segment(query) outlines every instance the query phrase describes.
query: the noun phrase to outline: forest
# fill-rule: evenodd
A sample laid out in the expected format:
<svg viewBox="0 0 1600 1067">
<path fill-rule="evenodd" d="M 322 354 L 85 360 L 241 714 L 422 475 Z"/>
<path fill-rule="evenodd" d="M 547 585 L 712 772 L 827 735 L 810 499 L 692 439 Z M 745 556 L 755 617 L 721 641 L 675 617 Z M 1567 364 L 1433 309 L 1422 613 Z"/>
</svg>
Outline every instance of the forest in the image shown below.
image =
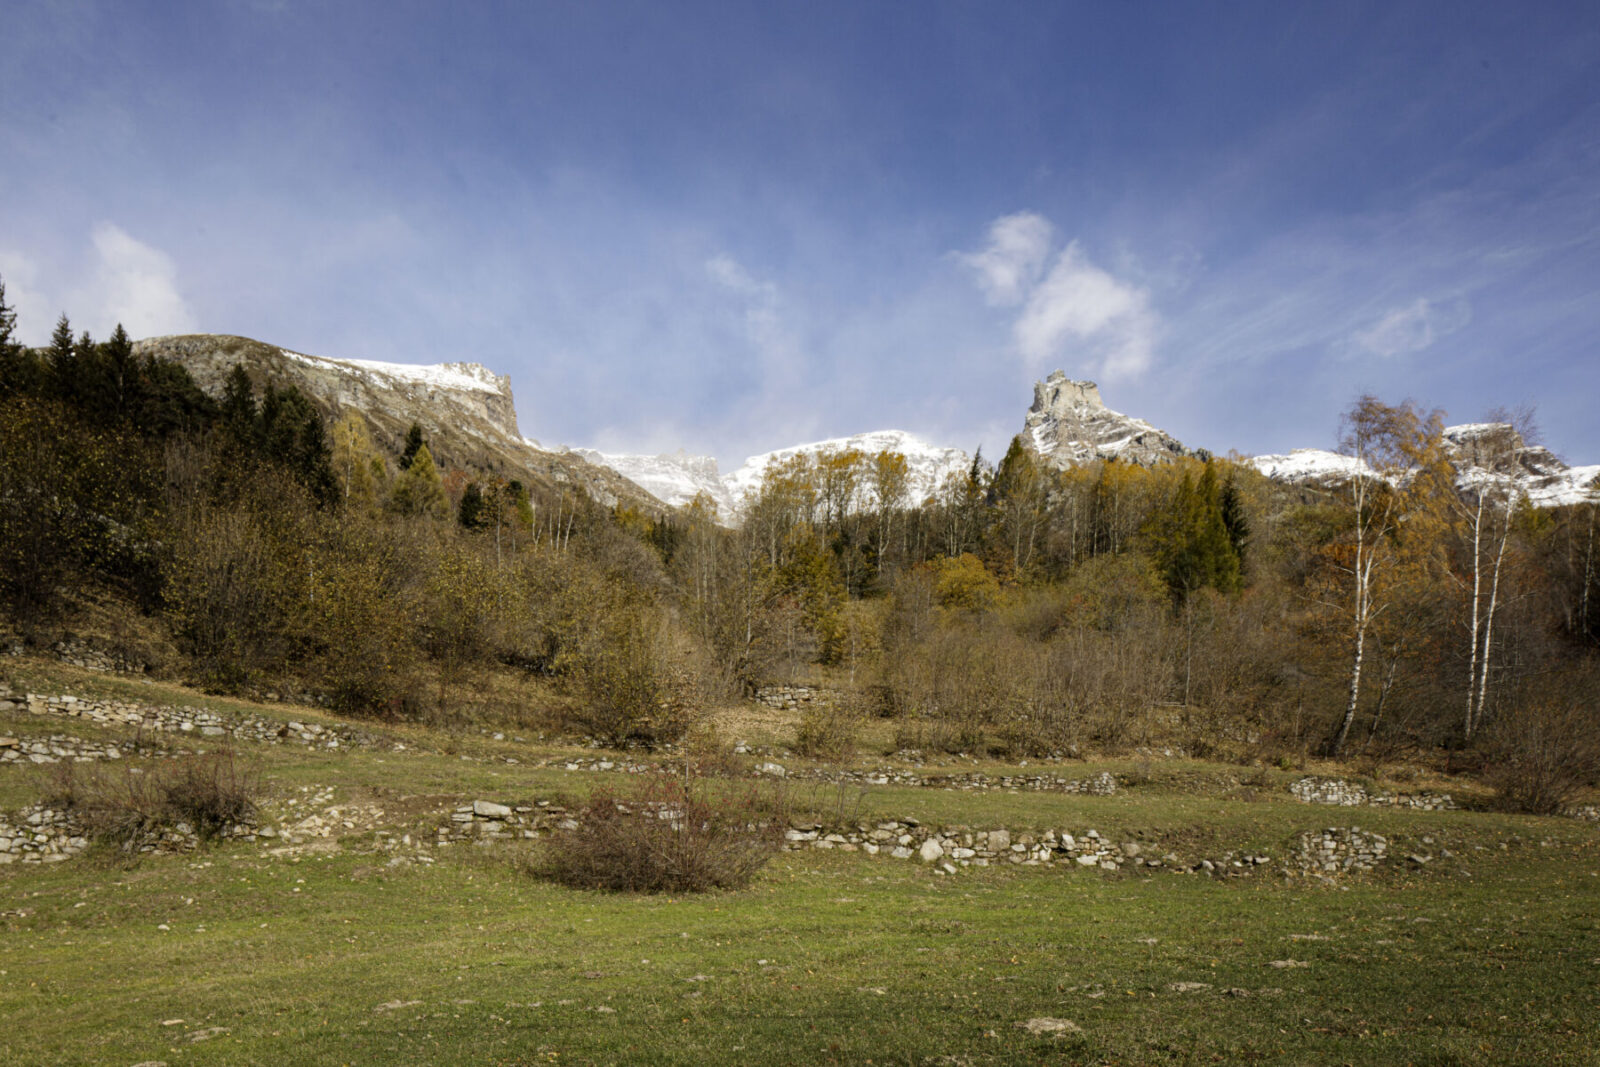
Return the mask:
<svg viewBox="0 0 1600 1067">
<path fill-rule="evenodd" d="M 996 464 L 979 457 L 926 500 L 911 499 L 904 455 L 834 451 L 775 463 L 733 524 L 705 497 L 679 510 L 600 505 L 569 488 L 438 467 L 419 426 L 397 454 L 377 447 L 360 412 L 324 413 L 296 389 L 258 381 L 236 366 L 221 397 L 208 397 L 179 364 L 138 356 L 122 327 L 99 343 L 61 317 L 46 348 L 23 347 L 0 283 L 0 637 L 38 648 L 85 636 L 157 672 L 220 692 L 313 699 L 347 715 L 463 723 L 512 718 L 622 746 L 678 743 L 711 708 L 777 683 L 808 682 L 834 695 L 805 711 L 798 745 L 817 759 L 848 753 L 868 719 L 889 720 L 895 751 L 1068 758 L 1092 752 L 1162 751 L 1293 764 L 1315 754 L 1384 762 L 1411 758 L 1538 779 L 1521 803 L 1547 809 L 1600 773 L 1600 569 L 1595 556 L 1600 487 L 1583 504 L 1535 509 L 1507 478 L 1457 485 L 1437 411 L 1361 396 L 1344 413 L 1339 447 L 1371 471 L 1325 487 L 1279 485 L 1235 458 L 1198 457 L 1147 467 L 1105 460 L 1056 471 L 1015 440 Z M 1516 444 L 1508 433 L 1481 443 L 1478 468 L 1509 472 Z"/>
</svg>

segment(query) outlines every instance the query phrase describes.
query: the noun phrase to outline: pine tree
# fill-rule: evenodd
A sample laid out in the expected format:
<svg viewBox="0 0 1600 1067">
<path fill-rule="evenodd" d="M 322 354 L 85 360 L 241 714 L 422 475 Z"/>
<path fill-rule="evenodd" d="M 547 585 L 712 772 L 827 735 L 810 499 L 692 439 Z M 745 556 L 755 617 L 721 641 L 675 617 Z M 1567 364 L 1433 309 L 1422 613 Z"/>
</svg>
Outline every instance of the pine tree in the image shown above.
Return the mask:
<svg viewBox="0 0 1600 1067">
<path fill-rule="evenodd" d="M 1222 519 L 1233 554 L 1236 558 L 1241 575 L 1243 574 L 1246 552 L 1251 533 L 1241 494 L 1237 486 L 1234 475 L 1231 470 L 1221 489 L 1220 507 Z"/>
<path fill-rule="evenodd" d="M 0 279 L 0 399 L 13 395 L 33 393 L 37 387 L 37 360 L 15 338 L 17 317 L 15 310 L 7 304 L 3 279 Z"/>
<path fill-rule="evenodd" d="M 404 471 L 409 469 L 418 451 L 425 446 L 425 442 L 422 429 L 419 424 L 413 422 L 408 431 L 404 448 L 399 460 L 399 468 Z"/>
<path fill-rule="evenodd" d="M 477 482 L 469 482 L 464 489 L 458 510 L 458 522 L 462 527 L 471 530 L 484 526 L 485 498 Z"/>
<path fill-rule="evenodd" d="M 66 314 L 62 313 L 53 331 L 50 344 L 46 351 L 46 365 L 49 378 L 49 389 L 55 395 L 62 398 L 71 398 L 74 394 L 77 379 L 76 366 L 76 350 L 71 326 Z"/>
<path fill-rule="evenodd" d="M 441 479 L 427 445 L 422 443 L 417 449 L 408 467 L 396 478 L 391 497 L 391 504 L 398 513 L 409 515 L 425 515 L 438 518 L 446 517 L 448 510 L 448 502 Z"/>
<path fill-rule="evenodd" d="M 258 411 L 252 382 L 241 364 L 234 364 L 225 383 L 220 413 L 223 424 L 238 444 L 247 445 L 255 439 L 257 429 Z"/>
</svg>

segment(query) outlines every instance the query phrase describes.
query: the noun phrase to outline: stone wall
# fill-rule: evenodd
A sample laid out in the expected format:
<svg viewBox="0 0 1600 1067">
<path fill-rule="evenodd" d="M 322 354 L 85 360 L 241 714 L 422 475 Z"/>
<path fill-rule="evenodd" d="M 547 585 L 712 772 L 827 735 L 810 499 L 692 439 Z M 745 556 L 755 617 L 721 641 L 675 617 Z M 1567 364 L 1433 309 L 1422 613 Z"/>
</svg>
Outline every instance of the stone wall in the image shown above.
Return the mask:
<svg viewBox="0 0 1600 1067">
<path fill-rule="evenodd" d="M 1344 806 L 1359 806 L 1364 805 L 1402 807 L 1430 811 L 1453 810 L 1457 807 L 1450 795 L 1428 792 L 1414 794 L 1396 793 L 1369 793 L 1362 785 L 1340 779 L 1305 777 L 1290 784 L 1289 790 L 1300 802 Z"/>
<path fill-rule="evenodd" d="M 1295 858 L 1296 865 L 1301 871 L 1318 874 L 1334 874 L 1372 870 L 1386 859 L 1388 843 L 1380 834 L 1362 832 L 1358 827 L 1336 828 L 1301 833 Z"/>
<path fill-rule="evenodd" d="M 0 814 L 0 865 L 16 863 L 53 863 L 65 861 L 87 849 L 90 843 L 87 831 L 71 812 L 41 804 L 23 808 L 13 819 Z M 129 852 L 188 851 L 198 846 L 201 838 L 190 825 L 180 822 L 172 827 L 151 833 L 125 846 Z M 254 826 L 241 824 L 226 828 L 220 836 L 252 841 L 257 839 Z"/>
<path fill-rule="evenodd" d="M 115 726 L 209 738 L 297 744 L 334 749 L 342 745 L 367 747 L 378 740 L 364 731 L 341 725 L 278 721 L 247 715 L 226 715 L 210 709 L 187 706 L 154 705 L 131 701 L 61 695 L 45 696 L 0 688 L 0 712 L 26 712 L 37 715 L 76 718 L 106 726 Z"/>
<path fill-rule="evenodd" d="M 91 741 L 63 735 L 52 735 L 44 738 L 23 738 L 0 736 L 0 764 L 15 763 L 50 764 L 70 760 L 76 762 L 119 759 L 125 756 L 149 751 L 148 746 L 142 747 L 132 742 L 102 741 Z"/>
<path fill-rule="evenodd" d="M 753 698 L 756 702 L 778 710 L 793 710 L 817 702 L 825 702 L 833 700 L 836 695 L 836 691 L 814 687 L 791 685 L 772 685 L 758 688 Z"/>
</svg>

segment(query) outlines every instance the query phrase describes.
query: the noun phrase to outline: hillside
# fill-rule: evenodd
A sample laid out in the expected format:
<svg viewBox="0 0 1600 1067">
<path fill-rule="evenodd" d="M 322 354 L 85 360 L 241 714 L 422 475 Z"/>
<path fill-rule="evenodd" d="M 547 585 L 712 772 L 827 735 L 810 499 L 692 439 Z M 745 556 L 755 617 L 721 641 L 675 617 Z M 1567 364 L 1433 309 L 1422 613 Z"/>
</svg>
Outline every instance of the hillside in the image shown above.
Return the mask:
<svg viewBox="0 0 1600 1067">
<path fill-rule="evenodd" d="M 436 460 L 442 467 L 513 478 L 546 488 L 573 485 L 607 508 L 620 502 L 659 511 L 660 502 L 611 470 L 564 451 L 548 450 L 520 433 L 509 378 L 472 363 L 417 365 L 338 359 L 302 354 L 250 339 L 228 335 L 187 335 L 146 339 L 134 343 L 139 356 L 155 356 L 182 364 L 208 393 L 217 396 L 234 364 L 243 365 L 257 387 L 296 385 L 332 419 L 349 410 L 359 411 L 371 428 L 375 443 L 395 455 L 401 450 L 408 428 L 414 423 L 423 427 Z"/>
<path fill-rule="evenodd" d="M 257 781 L 258 815 L 229 838 L 198 846 L 181 836 L 147 853 L 72 844 L 60 804 L 40 803 L 41 774 L 0 761 L 0 927 L 13 980 L 0 982 L 0 1056 L 6 1063 L 385 1064 L 926 1062 L 930 1050 L 957 1062 L 1026 1062 L 1053 1057 L 1138 1063 L 1183 1062 L 1194 1047 L 1231 1062 L 1391 1064 L 1447 1055 L 1462 1063 L 1586 1061 L 1600 1036 L 1592 884 L 1597 864 L 1594 830 L 1577 820 L 1510 816 L 1479 810 L 1473 789 L 1400 767 L 1393 779 L 1360 778 L 1333 764 L 1285 771 L 1188 760 L 926 764 L 871 752 L 840 765 L 795 758 L 792 714 L 756 735 L 733 713 L 718 720 L 724 751 L 755 746 L 762 756 L 724 755 L 713 789 L 760 790 L 759 763 L 784 768 L 793 805 L 784 848 L 744 891 L 691 895 L 608 894 L 565 888 L 536 876 L 541 851 L 596 791 L 630 791 L 660 777 L 670 762 L 540 739 L 531 720 L 459 731 L 349 723 L 315 708 L 221 700 L 176 687 L 21 658 L 6 664 L 15 688 L 0 691 L 0 753 L 51 735 L 44 770 L 158 774 L 222 743 Z M 1392 800 L 1440 802 L 1439 788 L 1456 793 L 1447 811 Z M 1084 779 L 1111 783 L 1094 794 L 1067 789 Z"/>
</svg>

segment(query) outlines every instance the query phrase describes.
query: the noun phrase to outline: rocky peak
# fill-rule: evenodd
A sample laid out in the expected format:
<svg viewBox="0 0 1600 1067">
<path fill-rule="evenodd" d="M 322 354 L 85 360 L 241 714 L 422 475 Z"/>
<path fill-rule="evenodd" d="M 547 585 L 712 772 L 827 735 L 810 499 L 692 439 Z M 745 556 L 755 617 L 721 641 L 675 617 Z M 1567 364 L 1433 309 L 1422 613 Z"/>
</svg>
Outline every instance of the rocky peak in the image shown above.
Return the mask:
<svg viewBox="0 0 1600 1067">
<path fill-rule="evenodd" d="M 1144 421 L 1107 409 L 1094 382 L 1070 379 L 1059 369 L 1034 386 L 1034 398 L 1025 420 L 1024 442 L 1049 464 L 1060 467 L 1113 458 L 1146 466 L 1192 454 L 1180 441 Z"/>
<path fill-rule="evenodd" d="M 1063 371 L 1057 369 L 1043 381 L 1035 384 L 1033 401 L 1029 413 L 1048 414 L 1058 419 L 1075 415 L 1081 417 L 1106 410 L 1096 383 L 1091 381 L 1068 379 Z"/>
</svg>

